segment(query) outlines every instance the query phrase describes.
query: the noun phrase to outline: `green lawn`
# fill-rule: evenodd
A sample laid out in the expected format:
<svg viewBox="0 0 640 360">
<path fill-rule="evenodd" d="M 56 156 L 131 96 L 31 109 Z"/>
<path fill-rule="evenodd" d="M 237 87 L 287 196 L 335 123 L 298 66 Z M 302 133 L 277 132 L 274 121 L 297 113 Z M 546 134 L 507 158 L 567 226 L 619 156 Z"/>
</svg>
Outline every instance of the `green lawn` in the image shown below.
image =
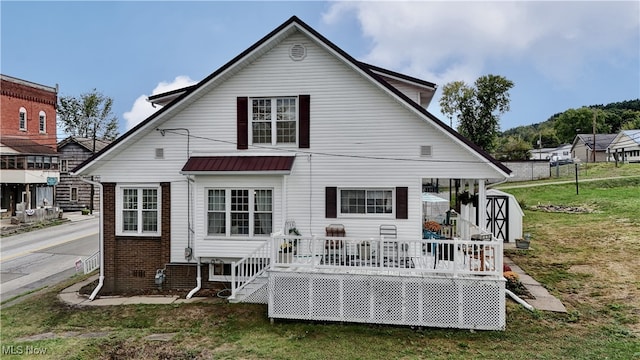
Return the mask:
<svg viewBox="0 0 640 360">
<path fill-rule="evenodd" d="M 138 305 L 111 307 L 71 307 L 57 301 L 56 293 L 73 281 L 32 297 L 1 311 L 2 359 L 25 359 L 24 355 L 8 355 L 9 349 L 46 349 L 46 359 L 238 359 L 603 359 L 640 359 L 640 215 L 640 179 L 630 178 L 625 180 L 583 183 L 577 196 L 573 185 L 551 185 L 535 188 L 508 189 L 526 206 L 524 222 L 525 231 L 532 234 L 531 250 L 508 250 L 507 255 L 562 300 L 568 310 L 567 314 L 528 311 L 511 300 L 507 300 L 507 329 L 503 332 L 401 327 L 374 325 L 277 321 L 270 325 L 264 305 L 229 304 L 221 300 L 215 303 L 171 305 Z M 579 206 L 591 209 L 591 213 L 573 214 L 551 213 L 527 209 L 538 204 Z M 155 333 L 174 333 L 170 341 L 151 341 L 144 338 Z M 26 341 L 27 336 L 50 333 L 49 339 Z"/>
</svg>

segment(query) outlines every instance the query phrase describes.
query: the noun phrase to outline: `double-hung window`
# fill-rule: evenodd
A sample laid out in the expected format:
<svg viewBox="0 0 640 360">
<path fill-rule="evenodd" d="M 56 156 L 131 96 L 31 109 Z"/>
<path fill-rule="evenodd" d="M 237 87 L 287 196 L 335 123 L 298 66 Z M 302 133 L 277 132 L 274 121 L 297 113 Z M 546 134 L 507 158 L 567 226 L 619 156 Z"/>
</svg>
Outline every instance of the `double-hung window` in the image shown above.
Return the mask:
<svg viewBox="0 0 640 360">
<path fill-rule="evenodd" d="M 252 143 L 257 144 L 274 145 L 291 144 L 295 145 L 297 142 L 297 124 L 298 120 L 297 97 L 283 97 L 281 98 L 255 98 L 251 99 L 250 114 L 251 125 L 250 130 Z"/>
<path fill-rule="evenodd" d="M 394 209 L 393 204 L 393 190 L 389 189 L 340 189 L 340 213 L 344 215 L 377 215 L 392 214 Z"/>
<path fill-rule="evenodd" d="M 159 186 L 148 186 L 118 186 L 117 212 L 116 217 L 118 235 L 139 235 L 160 236 L 160 217 L 161 191 Z"/>
<path fill-rule="evenodd" d="M 68 173 L 68 159 L 61 159 L 60 162 L 60 172 L 63 173 Z"/>
<path fill-rule="evenodd" d="M 273 189 L 207 189 L 207 235 L 212 236 L 267 236 L 272 233 L 273 225 Z"/>
</svg>

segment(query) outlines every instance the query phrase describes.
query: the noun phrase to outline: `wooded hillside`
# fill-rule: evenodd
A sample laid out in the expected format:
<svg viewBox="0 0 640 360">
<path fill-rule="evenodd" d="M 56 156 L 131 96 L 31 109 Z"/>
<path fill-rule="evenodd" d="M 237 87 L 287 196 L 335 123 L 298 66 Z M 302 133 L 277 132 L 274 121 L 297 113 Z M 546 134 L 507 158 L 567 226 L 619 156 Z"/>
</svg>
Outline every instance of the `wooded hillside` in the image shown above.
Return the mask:
<svg viewBox="0 0 640 360">
<path fill-rule="evenodd" d="M 501 160 L 528 159 L 530 150 L 534 149 L 556 147 L 562 144 L 571 143 L 578 133 L 592 133 L 595 116 L 596 133 L 617 133 L 622 130 L 640 129 L 640 99 L 635 99 L 602 105 L 591 105 L 576 109 L 569 109 L 564 112 L 555 114 L 543 122 L 525 126 L 521 126 L 504 131 L 500 136 L 498 146 L 494 155 Z"/>
</svg>

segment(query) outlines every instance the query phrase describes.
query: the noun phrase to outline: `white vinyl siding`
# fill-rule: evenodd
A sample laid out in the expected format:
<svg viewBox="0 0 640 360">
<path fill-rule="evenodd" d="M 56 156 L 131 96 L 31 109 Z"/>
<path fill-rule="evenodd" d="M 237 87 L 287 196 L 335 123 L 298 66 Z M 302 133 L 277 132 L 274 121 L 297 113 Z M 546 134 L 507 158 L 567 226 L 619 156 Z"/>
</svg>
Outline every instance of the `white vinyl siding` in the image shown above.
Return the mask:
<svg viewBox="0 0 640 360">
<path fill-rule="evenodd" d="M 160 236 L 160 218 L 161 188 L 157 185 L 118 185 L 116 188 L 116 234 L 123 236 Z"/>
<path fill-rule="evenodd" d="M 183 109 L 181 103 L 165 111 L 153 121 L 119 144 L 110 155 L 100 162 L 95 175 L 100 175 L 103 182 L 130 183 L 170 182 L 171 186 L 171 261 L 184 261 L 184 252 L 188 239 L 188 213 L 193 217 L 194 257 L 241 258 L 260 244 L 264 237 L 208 235 L 208 189 L 273 188 L 273 232 L 280 231 L 288 220 L 294 221 L 303 235 L 324 235 L 326 227 L 334 222 L 344 224 L 348 236 L 378 237 L 380 224 L 388 224 L 394 214 L 381 214 L 377 216 L 353 216 L 330 219 L 325 218 L 325 187 L 344 189 L 394 189 L 399 186 L 408 188 L 408 219 L 392 220 L 398 227 L 398 237 L 418 238 L 422 236 L 421 178 L 502 179 L 503 175 L 484 159 L 426 118 L 417 115 L 412 108 L 396 100 L 390 92 L 380 87 L 302 34 L 294 32 L 260 57 L 221 76 L 224 81 L 203 87 L 184 102 L 190 104 Z M 189 210 L 187 178 L 179 172 L 189 157 L 222 154 L 237 155 L 237 96 L 247 96 L 249 101 L 267 96 L 274 98 L 288 98 L 293 94 L 307 94 L 311 95 L 310 112 L 310 153 L 298 152 L 290 175 L 280 176 L 245 175 L 191 175 L 192 206 Z M 308 54 L 303 61 L 292 61 L 289 55 L 290 45 L 304 42 Z M 250 138 L 249 149 L 240 151 L 244 154 L 274 154 L 274 150 L 260 146 L 252 147 Z M 164 137 L 155 128 L 188 128 L 191 136 L 187 145 L 187 134 L 167 132 Z M 432 146 L 432 155 L 428 158 L 420 157 L 420 145 Z M 165 159 L 155 159 L 154 150 L 161 141 Z M 249 122 L 248 133 L 253 132 Z"/>
</svg>

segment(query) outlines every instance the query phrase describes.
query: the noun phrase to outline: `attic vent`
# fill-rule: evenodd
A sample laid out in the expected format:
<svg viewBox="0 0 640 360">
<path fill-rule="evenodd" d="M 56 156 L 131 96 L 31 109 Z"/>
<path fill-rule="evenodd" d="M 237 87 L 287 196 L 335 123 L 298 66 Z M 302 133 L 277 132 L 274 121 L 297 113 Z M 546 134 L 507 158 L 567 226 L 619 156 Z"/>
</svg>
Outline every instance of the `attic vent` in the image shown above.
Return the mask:
<svg viewBox="0 0 640 360">
<path fill-rule="evenodd" d="M 423 156 L 432 156 L 432 147 L 431 145 L 427 145 L 425 146 L 421 146 L 420 149 L 420 155 Z"/>
<path fill-rule="evenodd" d="M 158 159 L 164 159 L 164 149 L 162 148 L 156 148 L 155 151 L 155 158 Z"/>
<path fill-rule="evenodd" d="M 289 56 L 290 54 L 291 59 L 295 61 L 299 61 L 303 60 L 306 56 L 306 48 L 301 44 L 295 44 L 291 46 Z"/>
</svg>

